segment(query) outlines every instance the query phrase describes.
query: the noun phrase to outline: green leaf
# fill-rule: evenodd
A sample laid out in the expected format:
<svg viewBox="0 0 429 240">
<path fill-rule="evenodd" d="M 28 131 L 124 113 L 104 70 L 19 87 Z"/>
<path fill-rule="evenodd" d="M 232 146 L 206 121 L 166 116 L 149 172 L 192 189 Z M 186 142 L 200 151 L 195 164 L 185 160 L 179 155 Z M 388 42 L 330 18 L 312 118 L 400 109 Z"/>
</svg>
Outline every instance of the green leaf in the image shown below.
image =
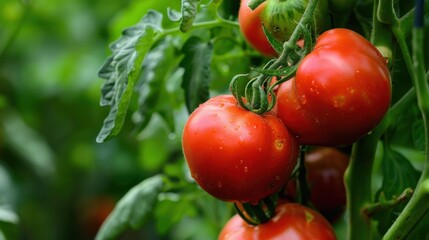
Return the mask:
<svg viewBox="0 0 429 240">
<path fill-rule="evenodd" d="M 184 59 L 181 61 L 180 66 L 185 69 L 182 86 L 185 91 L 185 100 L 188 111 L 191 112 L 195 109 L 202 103 L 208 100 L 209 96 L 209 85 L 211 73 L 210 68 L 213 50 L 213 46 L 211 42 L 205 43 L 200 38 L 193 36 L 184 44 L 182 51 L 185 55 Z"/>
<path fill-rule="evenodd" d="M 253 10 L 255 9 L 264 2 L 266 1 L 264 0 L 250 0 L 248 4 L 249 8 Z"/>
<path fill-rule="evenodd" d="M 158 197 L 163 188 L 164 184 L 163 177 L 160 175 L 156 175 L 143 181 L 139 184 L 133 187 L 117 204 L 111 213 L 101 227 L 95 239 L 98 240 L 118 239 L 127 229 L 138 229 L 144 224 L 148 217 L 152 212 Z"/>
<path fill-rule="evenodd" d="M 106 80 L 103 85 L 101 90 L 102 94 L 100 102 L 101 106 L 112 106 L 108 115 L 105 119 L 103 126 L 97 138 L 97 142 L 102 142 L 112 137 L 117 135 L 122 128 L 134 88 L 134 86 L 140 75 L 142 63 L 147 53 L 154 43 L 156 38 L 162 30 L 161 24 L 162 20 L 162 15 L 154 11 L 149 11 L 136 26 L 127 29 L 122 33 L 122 37 L 110 46 L 113 56 L 109 57 L 99 71 L 99 77 Z"/>
<path fill-rule="evenodd" d="M 0 222 L 10 223 L 15 225 L 19 223 L 19 218 L 17 214 L 11 209 L 5 206 L 0 205 Z"/>
<path fill-rule="evenodd" d="M 170 20 L 174 22 L 179 22 L 181 19 L 181 13 L 173 9 L 169 8 L 167 10 L 167 15 L 169 19 Z"/>
<path fill-rule="evenodd" d="M 170 193 L 166 193 L 161 195 L 157 207 L 155 211 L 155 218 L 157 230 L 160 234 L 165 234 L 173 228 L 184 216 L 189 215 L 194 216 L 198 213 L 194 202 L 190 201 L 190 198 L 183 194 Z"/>
<path fill-rule="evenodd" d="M 136 88 L 139 94 L 138 102 L 139 106 L 133 117 L 139 129 L 144 129 L 149 122 L 153 113 L 168 110 L 170 113 L 173 104 L 169 102 L 169 97 L 166 89 L 167 83 L 174 72 L 177 68 L 181 59 L 178 55 L 178 51 L 172 43 L 173 39 L 167 38 L 148 53 L 143 63 L 142 70 L 142 74 Z M 170 116 L 165 115 L 165 119 L 173 130 L 175 126 L 170 124 Z"/>
<path fill-rule="evenodd" d="M 0 132 L 2 129 L 4 133 L 5 142 L 10 146 L 12 150 L 22 158 L 29 167 L 29 168 L 34 170 L 40 177 L 52 177 L 56 170 L 56 168 L 54 163 L 55 155 L 53 151 L 42 135 L 26 124 L 20 115 L 12 111 L 7 111 L 0 119 Z"/>
<path fill-rule="evenodd" d="M 188 32 L 192 27 L 195 17 L 197 13 L 197 4 L 200 0 L 182 0 L 182 8 L 181 6 L 182 17 L 180 25 L 180 30 L 183 32 Z"/>
<path fill-rule="evenodd" d="M 415 189 L 417 183 L 420 176 L 420 172 L 416 170 L 408 160 L 400 153 L 395 150 L 391 149 L 387 146 L 385 149 L 382 161 L 382 172 L 383 176 L 382 185 L 380 191 L 384 195 L 387 200 L 397 197 L 407 188 Z M 393 208 L 385 210 L 376 217 L 379 221 L 378 228 L 381 235 L 385 233 L 403 209 L 408 201 L 406 201 Z"/>
</svg>

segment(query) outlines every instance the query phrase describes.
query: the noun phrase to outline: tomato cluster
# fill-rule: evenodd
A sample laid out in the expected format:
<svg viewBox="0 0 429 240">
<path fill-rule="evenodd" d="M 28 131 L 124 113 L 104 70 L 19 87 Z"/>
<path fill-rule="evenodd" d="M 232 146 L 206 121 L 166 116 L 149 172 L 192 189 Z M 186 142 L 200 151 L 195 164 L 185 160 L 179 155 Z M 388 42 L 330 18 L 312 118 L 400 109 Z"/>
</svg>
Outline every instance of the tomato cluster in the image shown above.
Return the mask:
<svg viewBox="0 0 429 240">
<path fill-rule="evenodd" d="M 184 128 L 182 147 L 191 175 L 201 188 L 213 196 L 224 201 L 255 204 L 278 193 L 291 195 L 293 200 L 298 192 L 291 180 L 296 168 L 300 145 L 311 145 L 310 150 L 304 156 L 310 203 L 316 210 L 294 203 L 281 204 L 277 207 L 274 218 L 256 227 L 244 222 L 246 213 L 235 216 L 226 224 L 218 239 L 336 239 L 332 229 L 326 219 L 333 220 L 342 212 L 346 203 L 346 192 L 343 181 L 344 173 L 348 164 L 348 156 L 334 148 L 351 144 L 372 130 L 382 119 L 390 106 L 391 94 L 391 85 L 389 72 L 385 59 L 371 43 L 357 33 L 347 29 L 338 28 L 325 31 L 318 37 L 313 49 L 299 63 L 294 77 L 280 84 L 275 92 L 276 104 L 272 110 L 262 114 L 257 114 L 241 106 L 247 99 L 238 101 L 233 95 L 223 95 L 217 96 L 200 105 L 190 116 Z M 275 56 L 276 54 L 264 34 L 261 20 L 265 10 L 274 1 L 266 1 L 253 11 L 247 6 L 248 0 L 242 0 L 239 12 L 240 29 L 248 42 L 256 49 L 266 56 Z M 287 38 L 285 28 L 279 33 Z M 327 7 L 320 5 L 317 14 Z M 267 21 L 264 25 L 271 26 Z"/>
</svg>

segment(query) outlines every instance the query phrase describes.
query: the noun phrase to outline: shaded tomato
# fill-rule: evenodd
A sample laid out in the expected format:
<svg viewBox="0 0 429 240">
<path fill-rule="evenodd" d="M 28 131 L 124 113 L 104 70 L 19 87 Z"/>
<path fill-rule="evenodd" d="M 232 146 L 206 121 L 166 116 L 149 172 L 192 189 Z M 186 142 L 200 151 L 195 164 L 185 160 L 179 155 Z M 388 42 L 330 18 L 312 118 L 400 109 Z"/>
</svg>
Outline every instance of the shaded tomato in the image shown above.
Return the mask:
<svg viewBox="0 0 429 240">
<path fill-rule="evenodd" d="M 261 12 L 265 9 L 266 2 L 263 3 L 255 9 L 251 10 L 248 6 L 248 2 L 251 0 L 242 0 L 240 6 L 238 16 L 238 21 L 240 26 L 240 30 L 248 43 L 253 48 L 265 56 L 274 57 L 278 55 L 274 49 L 269 42 L 263 30 L 262 23 L 260 19 Z"/>
<path fill-rule="evenodd" d="M 304 160 L 307 176 L 307 182 L 310 194 L 310 200 L 314 207 L 324 215 L 328 220 L 335 220 L 344 210 L 346 203 L 346 191 L 344 183 L 344 174 L 349 162 L 349 156 L 337 149 L 332 147 L 314 147 L 305 154 Z M 294 181 L 287 185 L 286 194 L 295 198 L 296 192 L 296 187 Z"/>
<path fill-rule="evenodd" d="M 296 75 L 292 82 L 279 87 L 277 98 L 277 113 L 289 130 L 298 136 L 299 144 L 333 146 L 351 144 L 370 131 L 379 123 L 389 108 L 391 97 L 391 87 L 389 71 L 385 60 L 375 47 L 367 40 L 358 34 L 348 29 L 332 29 L 320 35 L 312 52 L 303 59 L 298 67 Z M 301 121 L 305 125 L 299 125 Z"/>
<path fill-rule="evenodd" d="M 115 200 L 108 196 L 100 196 L 102 197 L 97 197 L 89 200 L 80 211 L 83 215 L 81 217 L 81 224 L 83 231 L 82 230 L 83 235 L 83 239 L 94 239 L 97 233 L 101 226 L 108 216 L 111 213 L 115 206 L 116 202 Z"/>
<path fill-rule="evenodd" d="M 333 228 L 325 218 L 316 211 L 295 203 L 286 203 L 278 206 L 276 210 L 276 214 L 269 222 L 255 226 L 250 225 L 243 221 L 239 215 L 235 215 L 226 223 L 221 232 L 218 239 L 221 240 L 274 240 L 278 239 L 297 240 L 331 240 L 336 238 Z"/>
<path fill-rule="evenodd" d="M 261 115 L 248 111 L 239 106 L 235 98 L 231 95 L 222 95 L 213 98 L 198 107 L 190 116 L 184 127 L 182 143 L 184 154 L 192 176 L 199 185 L 210 194 L 219 199 L 227 201 L 255 202 L 276 192 L 286 183 L 296 163 L 298 151 L 298 145 L 281 121 L 274 114 L 268 113 Z"/>
</svg>

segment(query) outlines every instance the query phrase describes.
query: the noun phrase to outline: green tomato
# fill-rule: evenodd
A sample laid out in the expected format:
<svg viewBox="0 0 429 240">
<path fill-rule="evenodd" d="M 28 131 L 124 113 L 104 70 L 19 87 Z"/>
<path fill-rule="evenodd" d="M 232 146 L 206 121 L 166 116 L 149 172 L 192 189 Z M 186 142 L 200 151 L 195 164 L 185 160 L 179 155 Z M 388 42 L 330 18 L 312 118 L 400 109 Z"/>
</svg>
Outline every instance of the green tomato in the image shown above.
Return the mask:
<svg viewBox="0 0 429 240">
<path fill-rule="evenodd" d="M 288 40 L 294 31 L 304 12 L 308 4 L 309 0 L 267 0 L 265 9 L 261 15 L 261 20 L 265 27 L 272 36 L 280 42 L 284 42 Z M 330 21 L 328 10 L 327 0 L 319 0 L 316 7 L 313 17 L 313 22 L 312 26 L 316 33 L 320 33 L 328 29 Z"/>
</svg>

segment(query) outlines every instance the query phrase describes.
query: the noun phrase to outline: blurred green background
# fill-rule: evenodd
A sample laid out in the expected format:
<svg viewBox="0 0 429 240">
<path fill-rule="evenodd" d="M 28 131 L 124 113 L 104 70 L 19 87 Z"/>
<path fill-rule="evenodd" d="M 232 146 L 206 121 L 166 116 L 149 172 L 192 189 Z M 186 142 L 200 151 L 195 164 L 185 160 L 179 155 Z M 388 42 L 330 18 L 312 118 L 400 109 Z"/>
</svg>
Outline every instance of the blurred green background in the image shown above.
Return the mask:
<svg viewBox="0 0 429 240">
<path fill-rule="evenodd" d="M 0 239 L 92 239 L 102 219 L 111 209 L 117 200 L 136 184 L 159 171 L 163 163 L 172 157 L 181 158 L 180 145 L 177 137 L 169 136 L 163 125 L 154 121 L 150 131 L 145 132 L 137 139 L 131 124 L 126 124 L 120 135 L 107 142 L 99 144 L 95 140 L 109 109 L 99 107 L 101 79 L 97 77 L 98 69 L 109 55 L 108 45 L 120 36 L 121 30 L 138 22 L 148 9 L 155 9 L 165 14 L 168 7 L 180 11 L 180 1 L 163 0 L 159 1 L 66 0 L 62 1 L 44 0 L 1 0 L 0 5 Z M 154 235 L 151 226 L 146 226 L 146 236 Z M 134 239 L 131 231 L 129 238 Z"/>
</svg>

